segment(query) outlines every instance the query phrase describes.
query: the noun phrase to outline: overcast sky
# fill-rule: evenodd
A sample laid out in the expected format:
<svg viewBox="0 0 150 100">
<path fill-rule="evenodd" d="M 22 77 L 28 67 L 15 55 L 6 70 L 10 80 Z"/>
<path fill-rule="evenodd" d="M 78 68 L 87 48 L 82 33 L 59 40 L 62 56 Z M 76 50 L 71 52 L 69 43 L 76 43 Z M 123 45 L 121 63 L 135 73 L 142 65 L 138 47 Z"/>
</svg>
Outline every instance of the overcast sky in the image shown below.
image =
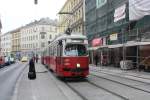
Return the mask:
<svg viewBox="0 0 150 100">
<path fill-rule="evenodd" d="M 7 32 L 24 25 L 28 23 L 37 19 L 37 20 L 43 17 L 48 17 L 52 19 L 56 19 L 58 16 L 57 14 L 64 4 L 66 0 L 38 0 L 38 5 L 34 5 L 34 0 L 0 0 L 0 16 L 2 23 L 3 28 L 2 29 L 2 33 L 3 33 Z"/>
</svg>

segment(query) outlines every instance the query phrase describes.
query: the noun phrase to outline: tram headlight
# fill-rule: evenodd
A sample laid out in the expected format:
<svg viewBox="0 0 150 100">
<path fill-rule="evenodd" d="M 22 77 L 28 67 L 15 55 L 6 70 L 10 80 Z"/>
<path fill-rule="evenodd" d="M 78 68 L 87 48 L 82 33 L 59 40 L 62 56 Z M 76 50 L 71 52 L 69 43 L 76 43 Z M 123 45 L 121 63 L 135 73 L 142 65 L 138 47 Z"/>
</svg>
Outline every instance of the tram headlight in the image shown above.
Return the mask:
<svg viewBox="0 0 150 100">
<path fill-rule="evenodd" d="M 77 68 L 80 68 L 80 64 L 77 63 Z"/>
</svg>

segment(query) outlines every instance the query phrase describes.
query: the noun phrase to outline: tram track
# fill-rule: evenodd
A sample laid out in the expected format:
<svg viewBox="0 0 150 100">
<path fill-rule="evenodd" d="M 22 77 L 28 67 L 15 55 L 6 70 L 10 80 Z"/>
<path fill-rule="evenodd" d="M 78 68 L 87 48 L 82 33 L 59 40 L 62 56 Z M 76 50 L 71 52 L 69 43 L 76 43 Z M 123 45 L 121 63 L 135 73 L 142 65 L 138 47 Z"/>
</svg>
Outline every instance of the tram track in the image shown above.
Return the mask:
<svg viewBox="0 0 150 100">
<path fill-rule="evenodd" d="M 136 85 L 135 86 L 134 85 L 130 85 L 118 81 L 120 81 L 113 80 L 109 78 L 106 78 L 98 75 L 95 75 L 95 74 L 90 73 L 91 76 L 94 76 L 98 78 L 100 78 L 105 80 L 111 81 L 111 82 L 117 83 L 137 90 L 139 90 L 147 93 L 150 93 L 150 91 L 147 90 L 144 90 L 144 89 L 136 87 Z M 107 74 L 107 75 L 110 75 L 110 74 Z M 105 73 L 106 74 L 106 73 Z M 115 76 L 116 77 L 116 76 Z M 118 77 L 118 76 L 117 76 Z"/>
<path fill-rule="evenodd" d="M 97 88 L 102 91 L 107 93 L 108 97 L 106 98 L 110 98 L 112 95 L 114 98 L 118 98 L 113 100 L 130 100 L 129 99 L 118 94 L 109 90 L 97 85 L 98 84 L 96 84 L 92 82 L 87 79 L 82 79 L 84 80 L 80 80 L 82 81 L 80 82 L 78 80 L 77 81 L 75 80 L 74 82 L 66 81 L 68 80 L 63 80 L 67 87 L 69 88 L 83 100 L 96 100 L 94 99 L 90 99 L 88 98 L 88 94 L 86 95 L 81 94 L 85 91 L 80 91 L 77 89 L 76 88 L 76 87 L 71 84 L 73 83 L 78 84 L 80 87 L 80 84 L 81 83 L 84 82 L 87 84 L 92 85 L 91 87 L 93 87 Z M 56 77 L 53 73 L 49 72 L 53 75 L 52 76 L 56 78 Z M 64 94 L 62 89 L 59 90 Z M 108 100 L 112 100 L 113 99 L 106 99 Z M 100 96 L 99 98 L 101 98 Z"/>
<path fill-rule="evenodd" d="M 65 82 L 68 87 L 73 91 L 80 97 L 84 100 L 89 100 L 79 92 L 69 84 L 70 83 Z"/>
<path fill-rule="evenodd" d="M 88 80 L 85 81 L 87 85 L 87 83 L 95 87 L 96 88 L 97 88 L 105 92 L 109 93 L 118 98 L 121 98 L 118 100 L 129 100 L 129 98 L 127 98 L 116 93 L 111 91 L 108 89 L 102 87 Z M 75 86 L 72 86 L 72 84 L 68 82 L 65 82 L 68 87 L 70 88 L 76 93 L 84 100 L 89 100 L 86 96 L 82 95 L 81 90 L 79 93 L 79 90 L 75 89 Z M 92 100 L 94 100 L 93 98 Z"/>
<path fill-rule="evenodd" d="M 111 71 L 93 70 L 93 69 L 89 71 L 92 71 L 92 72 L 99 72 L 99 73 L 102 73 L 107 75 L 114 76 L 114 77 L 124 78 L 124 79 L 128 79 L 128 80 L 136 81 L 137 82 L 143 83 L 148 85 L 150 85 L 150 83 L 147 82 L 143 82 L 144 81 L 136 80 L 136 79 L 128 78 L 128 77 L 121 76 L 122 73 L 114 73 L 114 72 L 110 72 Z M 143 78 L 143 77 L 139 77 L 134 75 L 125 74 L 123 73 L 124 75 L 127 75 L 127 76 L 133 76 L 133 77 L 141 78 L 141 79 L 147 79 L 147 80 L 150 80 L 150 78 Z M 109 73 L 108 72 L 109 72 Z M 119 76 L 120 75 L 120 76 Z"/>
<path fill-rule="evenodd" d="M 76 80 L 72 82 L 64 80 L 63 80 L 66 86 L 67 87 L 79 97 L 82 99 L 80 100 L 99 100 L 96 98 L 101 98 L 102 100 L 135 100 L 136 96 L 137 98 L 139 97 L 138 94 L 139 93 L 142 93 L 142 97 L 144 92 L 147 98 L 147 96 L 149 96 L 150 91 L 146 91 L 138 88 L 133 87 L 129 85 L 129 86 L 125 84 L 120 83 L 115 81 L 110 80 L 112 79 L 100 78 L 102 77 L 93 76 L 90 74 L 88 78 L 85 80 L 81 80 L 79 81 L 75 79 Z M 133 93 L 133 95 L 134 99 L 133 99 L 131 95 L 130 96 L 128 94 L 130 93 L 125 94 L 123 94 L 129 90 L 130 91 L 131 89 L 131 94 Z M 63 94 L 65 95 L 64 90 L 60 89 Z M 142 100 L 150 100 L 145 98 Z M 110 84 L 112 84 L 112 88 L 111 89 Z M 115 87 L 119 87 L 118 88 L 114 90 Z M 103 96 L 105 96 L 105 99 L 103 99 Z M 119 91 L 124 91 L 122 92 L 117 92 Z M 136 91 L 138 91 L 138 93 L 135 92 Z M 127 91 L 126 89 L 127 86 Z M 121 84 L 121 88 L 120 86 Z M 68 100 L 70 100 L 69 98 Z M 113 82 L 113 85 L 112 83 Z"/>
<path fill-rule="evenodd" d="M 88 80 L 87 82 L 93 85 L 98 88 L 103 89 L 103 90 L 108 92 L 124 100 L 129 100 L 129 98 L 127 98 L 116 93 L 109 90 L 98 85 Z"/>
<path fill-rule="evenodd" d="M 90 74 L 88 78 L 89 82 L 93 82 L 91 83 L 97 85 L 100 87 L 101 87 L 107 91 L 107 90 L 120 96 L 124 97 L 129 100 L 149 100 L 150 94 L 150 92 L 148 91 L 143 90 L 141 89 L 126 85 L 118 83 L 119 82 L 115 82 L 111 80 L 109 80 L 105 78 L 99 78 L 91 75 Z"/>
</svg>

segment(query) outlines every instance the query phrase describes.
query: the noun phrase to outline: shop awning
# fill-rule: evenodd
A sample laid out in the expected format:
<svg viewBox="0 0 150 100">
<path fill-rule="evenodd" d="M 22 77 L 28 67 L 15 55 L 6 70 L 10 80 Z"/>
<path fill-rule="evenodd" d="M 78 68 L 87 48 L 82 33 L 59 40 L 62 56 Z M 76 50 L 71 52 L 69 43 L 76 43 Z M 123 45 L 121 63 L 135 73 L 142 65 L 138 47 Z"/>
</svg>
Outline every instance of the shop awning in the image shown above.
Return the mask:
<svg viewBox="0 0 150 100">
<path fill-rule="evenodd" d="M 150 42 L 127 42 L 125 45 L 126 47 L 135 46 L 150 45 Z"/>
<path fill-rule="evenodd" d="M 103 48 L 117 48 L 125 46 L 126 47 L 135 46 L 139 46 L 150 45 L 150 42 L 139 42 L 131 41 L 129 42 L 128 42 L 124 44 L 119 44 L 111 45 L 101 46 L 93 47 L 89 47 L 88 50 L 95 50 Z"/>
<path fill-rule="evenodd" d="M 102 48 L 107 48 L 109 46 L 105 45 L 107 46 L 101 46 L 93 47 L 89 47 L 88 50 L 96 50 Z"/>
<path fill-rule="evenodd" d="M 108 48 L 114 48 L 123 47 L 123 44 L 117 44 L 113 45 L 108 45 Z"/>
<path fill-rule="evenodd" d="M 124 47 L 136 46 L 149 45 L 150 45 L 150 42 L 139 42 L 131 41 L 129 42 L 128 42 L 124 44 L 120 44 L 112 45 L 108 45 L 108 48 L 116 48 L 126 46 Z"/>
<path fill-rule="evenodd" d="M 99 46 L 97 47 L 89 47 L 88 50 L 96 50 L 100 47 Z"/>
</svg>

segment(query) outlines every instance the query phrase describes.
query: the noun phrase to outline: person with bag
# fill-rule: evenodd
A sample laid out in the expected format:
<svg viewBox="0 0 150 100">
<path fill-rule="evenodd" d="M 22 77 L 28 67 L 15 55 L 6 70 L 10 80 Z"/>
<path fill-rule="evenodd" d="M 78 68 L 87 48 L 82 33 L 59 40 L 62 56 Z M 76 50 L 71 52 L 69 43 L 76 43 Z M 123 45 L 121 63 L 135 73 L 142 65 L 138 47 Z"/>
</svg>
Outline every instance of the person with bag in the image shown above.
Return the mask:
<svg viewBox="0 0 150 100">
<path fill-rule="evenodd" d="M 97 66 L 98 65 L 99 57 L 97 53 L 94 58 L 95 60 L 95 65 Z"/>
<path fill-rule="evenodd" d="M 32 59 L 29 61 L 29 67 L 28 78 L 31 79 L 36 79 L 36 74 L 35 67 L 34 58 L 30 58 Z"/>
</svg>

